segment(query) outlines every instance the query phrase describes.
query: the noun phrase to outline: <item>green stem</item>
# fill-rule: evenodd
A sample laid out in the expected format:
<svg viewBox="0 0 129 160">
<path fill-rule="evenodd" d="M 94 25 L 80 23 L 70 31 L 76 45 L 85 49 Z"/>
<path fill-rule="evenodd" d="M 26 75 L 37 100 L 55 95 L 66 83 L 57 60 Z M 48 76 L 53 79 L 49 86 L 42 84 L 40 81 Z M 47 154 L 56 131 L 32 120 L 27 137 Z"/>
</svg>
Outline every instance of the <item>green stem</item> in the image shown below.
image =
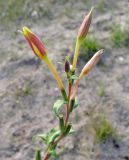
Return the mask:
<svg viewBox="0 0 129 160">
<path fill-rule="evenodd" d="M 71 99 L 74 99 L 76 95 L 78 87 L 80 80 L 81 79 L 78 79 L 75 84 L 73 91 L 73 93 L 71 97 Z"/>
<path fill-rule="evenodd" d="M 68 89 L 68 104 L 66 106 L 66 114 L 65 125 L 66 127 L 68 122 L 69 116 L 69 105 L 71 93 L 72 87 L 72 86 L 69 82 L 68 86 L 69 84 Z"/>
<path fill-rule="evenodd" d="M 72 86 L 73 85 L 69 84 L 68 89 L 68 102 L 66 106 L 66 113 L 65 126 L 66 127 L 68 122 L 69 116 L 69 106 L 70 98 L 71 94 Z M 65 137 L 63 133 L 62 132 L 58 138 L 57 138 L 53 144 L 53 146 L 55 146 Z M 46 152 L 46 154 L 43 160 L 49 160 L 49 158 L 51 155 L 49 152 L 49 147 Z"/>
<path fill-rule="evenodd" d="M 80 39 L 77 37 L 75 49 L 73 63 L 72 70 L 75 71 L 78 58 L 79 51 L 80 45 Z"/>
<path fill-rule="evenodd" d="M 67 96 L 66 92 L 64 88 L 64 86 L 61 79 L 54 66 L 52 62 L 51 63 L 51 59 L 50 61 L 48 57 L 46 57 L 45 61 L 49 68 L 53 74 L 57 82 L 59 88 L 64 99 L 65 100 L 67 101 Z"/>
<path fill-rule="evenodd" d="M 61 92 L 65 100 L 67 99 L 66 112 L 64 125 L 66 129 L 67 127 L 69 118 L 69 114 L 70 100 L 72 88 L 72 84 L 70 83 L 69 82 L 68 80 L 68 98 L 66 93 L 65 90 L 61 90 Z M 61 133 L 57 139 L 56 138 L 55 142 L 53 142 L 52 146 L 55 147 L 56 147 L 59 142 L 65 137 L 64 133 Z M 43 160 L 48 160 L 51 155 L 51 153 L 49 153 L 49 147 L 46 151 L 46 154 Z"/>
</svg>

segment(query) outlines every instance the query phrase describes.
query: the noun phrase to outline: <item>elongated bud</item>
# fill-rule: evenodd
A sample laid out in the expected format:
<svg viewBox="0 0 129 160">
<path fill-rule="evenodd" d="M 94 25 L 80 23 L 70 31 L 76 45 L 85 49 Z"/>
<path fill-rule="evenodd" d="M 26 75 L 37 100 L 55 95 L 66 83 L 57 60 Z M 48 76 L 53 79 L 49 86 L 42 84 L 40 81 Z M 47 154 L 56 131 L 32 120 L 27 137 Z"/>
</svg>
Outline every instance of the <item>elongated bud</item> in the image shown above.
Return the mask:
<svg viewBox="0 0 129 160">
<path fill-rule="evenodd" d="M 80 83 L 80 81 L 83 77 L 84 76 L 87 74 L 88 74 L 89 71 L 96 65 L 104 51 L 104 49 L 99 50 L 97 53 L 94 54 L 94 55 L 88 62 L 84 67 L 81 72 L 78 79 L 75 84 L 73 91 L 73 93 L 71 97 L 71 99 L 74 99 L 76 95 L 79 83 Z"/>
<path fill-rule="evenodd" d="M 65 60 L 65 64 L 64 69 L 65 67 L 65 71 L 67 74 L 70 70 L 70 64 L 67 58 Z"/>
<path fill-rule="evenodd" d="M 92 16 L 93 7 L 92 7 L 88 15 L 86 15 L 79 29 L 76 42 L 75 51 L 74 55 L 73 64 L 72 70 L 75 71 L 77 63 L 79 51 L 82 41 L 84 40 L 89 30 L 90 24 L 91 24 Z"/>
<path fill-rule="evenodd" d="M 86 15 L 79 29 L 78 36 L 78 38 L 83 39 L 85 38 L 89 30 L 90 24 L 91 24 L 92 16 L 93 7 L 92 7 L 89 13 L 87 14 L 89 15 Z"/>
<path fill-rule="evenodd" d="M 94 54 L 94 55 L 88 62 L 84 67 L 81 72 L 79 78 L 80 79 L 88 73 L 98 62 L 100 58 L 104 51 L 104 49 L 102 49 L 100 50 Z"/>
<path fill-rule="evenodd" d="M 72 112 L 75 102 L 75 98 L 72 98 L 70 101 L 70 105 L 69 112 Z"/>
<path fill-rule="evenodd" d="M 23 32 L 22 32 L 24 36 L 29 44 L 33 51 L 36 55 L 37 56 L 42 59 L 44 59 L 45 56 L 46 58 L 47 52 L 47 51 L 44 46 L 40 39 L 28 28 L 27 27 L 23 27 Z"/>
<path fill-rule="evenodd" d="M 23 27 L 23 31 L 22 32 L 24 36 L 29 44 L 33 51 L 36 55 L 37 56 L 45 61 L 45 63 L 46 63 L 53 74 L 57 82 L 58 86 L 61 91 L 62 95 L 65 101 L 66 99 L 67 101 L 67 95 L 65 91 L 64 86 L 59 75 L 58 74 L 53 64 L 50 59 L 49 59 L 47 55 L 47 51 L 44 46 L 40 39 L 28 28 L 27 27 Z"/>
</svg>

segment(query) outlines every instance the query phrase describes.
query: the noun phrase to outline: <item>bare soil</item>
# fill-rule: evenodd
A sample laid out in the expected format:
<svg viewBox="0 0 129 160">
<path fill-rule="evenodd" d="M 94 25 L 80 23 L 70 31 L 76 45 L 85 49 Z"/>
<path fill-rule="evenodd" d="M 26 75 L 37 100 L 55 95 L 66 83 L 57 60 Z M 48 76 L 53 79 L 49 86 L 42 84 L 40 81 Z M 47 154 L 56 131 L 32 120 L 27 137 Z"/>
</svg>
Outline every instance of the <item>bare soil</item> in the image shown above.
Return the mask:
<svg viewBox="0 0 129 160">
<path fill-rule="evenodd" d="M 66 86 L 66 82 L 63 66 L 64 65 L 57 62 L 63 62 L 67 54 L 73 55 L 74 47 L 76 36 L 79 26 L 85 15 L 89 10 L 91 6 L 95 6 L 92 23 L 89 34 L 92 35 L 99 40 L 101 46 L 105 48 L 105 52 L 102 58 L 103 65 L 98 65 L 87 77 L 82 80 L 78 90 L 79 108 L 72 114 L 71 121 L 75 130 L 75 134 L 63 140 L 58 147 L 62 160 L 129 160 L 129 49 L 124 47 L 118 48 L 114 48 L 110 38 L 111 32 L 111 28 L 115 23 L 119 23 L 123 27 L 127 25 L 129 21 L 129 0 L 111 0 L 107 1 L 101 0 L 82 0 L 78 1 L 70 0 L 47 0 L 42 1 L 37 1 L 28 8 L 28 12 L 29 18 L 25 19 L 21 18 L 4 23 L 3 24 L 1 19 L 0 32 L 0 160 L 30 160 L 34 159 L 34 149 L 41 146 L 44 155 L 45 146 L 41 144 L 41 142 L 33 140 L 33 136 L 40 133 L 45 133 L 58 124 L 58 122 L 52 111 L 52 107 L 55 100 L 61 97 L 55 81 L 44 62 L 41 62 L 32 52 L 21 35 L 16 31 L 26 25 L 29 27 L 41 37 L 46 45 L 49 52 L 49 56 L 62 76 L 63 80 Z M 96 124 L 96 115 L 105 116 L 116 131 L 117 135 L 115 139 L 110 137 L 103 143 L 96 143 L 92 123 Z M 78 74 L 86 62 L 79 58 L 78 69 Z M 48 9 L 42 15 L 41 13 L 44 8 Z M 100 94 L 103 86 L 104 93 Z"/>
</svg>

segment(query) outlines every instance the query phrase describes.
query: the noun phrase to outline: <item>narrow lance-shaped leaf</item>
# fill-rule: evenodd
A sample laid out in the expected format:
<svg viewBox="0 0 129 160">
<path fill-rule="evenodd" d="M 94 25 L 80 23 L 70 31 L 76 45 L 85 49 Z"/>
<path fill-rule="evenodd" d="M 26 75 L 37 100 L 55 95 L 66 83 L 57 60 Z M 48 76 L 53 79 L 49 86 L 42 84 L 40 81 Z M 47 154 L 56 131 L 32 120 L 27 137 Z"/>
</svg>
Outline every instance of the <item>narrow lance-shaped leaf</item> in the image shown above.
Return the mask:
<svg viewBox="0 0 129 160">
<path fill-rule="evenodd" d="M 46 145 L 48 142 L 48 134 L 47 133 L 45 134 L 39 134 L 34 137 L 40 138 Z"/>
<path fill-rule="evenodd" d="M 69 135 L 71 135 L 75 133 L 75 131 L 71 126 L 70 132 L 69 130 Z"/>
<path fill-rule="evenodd" d="M 69 134 L 72 127 L 72 125 L 70 124 L 68 124 L 66 129 L 64 133 L 65 136 Z"/>
<path fill-rule="evenodd" d="M 79 105 L 77 95 L 75 98 L 74 108 L 73 106 L 74 109 L 78 107 Z"/>
<path fill-rule="evenodd" d="M 58 130 L 52 134 L 49 138 L 49 140 L 48 144 L 49 144 L 53 143 L 56 138 L 60 135 L 60 130 Z"/>
<path fill-rule="evenodd" d="M 54 159 L 59 160 L 59 155 L 57 154 L 55 149 L 54 149 L 50 151 L 49 152 L 53 158 L 56 158 Z"/>
<path fill-rule="evenodd" d="M 40 150 L 38 149 L 37 148 L 35 156 L 35 160 L 42 160 Z"/>
<path fill-rule="evenodd" d="M 58 100 L 54 103 L 53 110 L 58 117 L 60 113 L 59 112 L 60 110 L 64 103 L 65 105 L 67 102 L 61 99 L 59 100 Z"/>
<path fill-rule="evenodd" d="M 70 101 L 70 105 L 69 112 L 70 112 L 74 111 L 72 110 L 78 107 L 78 98 L 76 96 L 74 99 L 73 97 Z"/>
<path fill-rule="evenodd" d="M 65 129 L 64 119 L 62 115 L 60 116 L 59 117 L 59 123 L 60 131 L 63 133 Z"/>
<path fill-rule="evenodd" d="M 69 112 L 72 112 L 73 110 L 73 109 L 75 102 L 75 98 L 74 98 L 70 100 L 70 103 Z"/>
</svg>

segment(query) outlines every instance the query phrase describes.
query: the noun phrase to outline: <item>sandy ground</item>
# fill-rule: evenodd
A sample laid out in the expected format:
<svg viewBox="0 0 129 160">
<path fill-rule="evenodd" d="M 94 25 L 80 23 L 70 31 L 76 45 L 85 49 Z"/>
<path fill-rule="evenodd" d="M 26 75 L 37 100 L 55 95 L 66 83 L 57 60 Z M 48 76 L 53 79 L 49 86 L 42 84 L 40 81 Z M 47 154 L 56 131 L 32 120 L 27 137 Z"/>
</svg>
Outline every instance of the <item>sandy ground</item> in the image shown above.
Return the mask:
<svg viewBox="0 0 129 160">
<path fill-rule="evenodd" d="M 40 146 L 44 150 L 45 146 L 38 142 L 31 139 L 34 135 L 48 131 L 54 126 L 56 126 L 58 122 L 52 111 L 52 107 L 55 100 L 59 98 L 60 94 L 55 81 L 49 72 L 47 66 L 36 57 L 29 48 L 21 34 L 15 32 L 23 26 L 27 25 L 43 39 L 49 52 L 49 56 L 52 60 L 59 72 L 62 73 L 62 78 L 65 84 L 65 76 L 63 70 L 63 65 L 57 62 L 62 62 L 68 53 L 72 56 L 77 30 L 84 16 L 93 4 L 96 7 L 93 16 L 93 21 L 90 30 L 89 35 L 94 35 L 99 41 L 101 46 L 105 48 L 105 54 L 102 58 L 103 65 L 97 66 L 87 77 L 82 80 L 78 90 L 79 108 L 72 114 L 71 121 L 75 130 L 75 134 L 65 139 L 59 144 L 58 148 L 62 151 L 61 156 L 62 160 L 129 160 L 129 49 L 124 47 L 118 48 L 113 47 L 110 40 L 111 26 L 115 23 L 120 23 L 120 25 L 125 26 L 129 21 L 129 0 L 120 0 L 116 1 L 112 0 L 106 1 L 93 0 L 91 1 L 81 0 L 76 2 L 73 0 L 66 1 L 60 0 L 53 0 L 40 3 L 37 2 L 37 6 L 47 8 L 49 14 L 45 15 L 41 15 L 37 12 L 36 8 L 31 10 L 30 15 L 31 21 L 27 20 L 18 20 L 7 26 L 3 23 L 0 27 L 0 92 L 0 160 L 30 160 L 34 159 L 34 149 Z M 103 143 L 96 143 L 92 124 L 97 125 L 96 115 L 106 117 L 116 131 L 117 135 L 115 139 L 110 137 Z M 85 63 L 82 59 L 79 59 L 78 72 L 80 71 Z M 103 87 L 104 93 L 101 95 L 100 93 Z M 101 6 L 102 1 L 104 6 Z"/>
</svg>

